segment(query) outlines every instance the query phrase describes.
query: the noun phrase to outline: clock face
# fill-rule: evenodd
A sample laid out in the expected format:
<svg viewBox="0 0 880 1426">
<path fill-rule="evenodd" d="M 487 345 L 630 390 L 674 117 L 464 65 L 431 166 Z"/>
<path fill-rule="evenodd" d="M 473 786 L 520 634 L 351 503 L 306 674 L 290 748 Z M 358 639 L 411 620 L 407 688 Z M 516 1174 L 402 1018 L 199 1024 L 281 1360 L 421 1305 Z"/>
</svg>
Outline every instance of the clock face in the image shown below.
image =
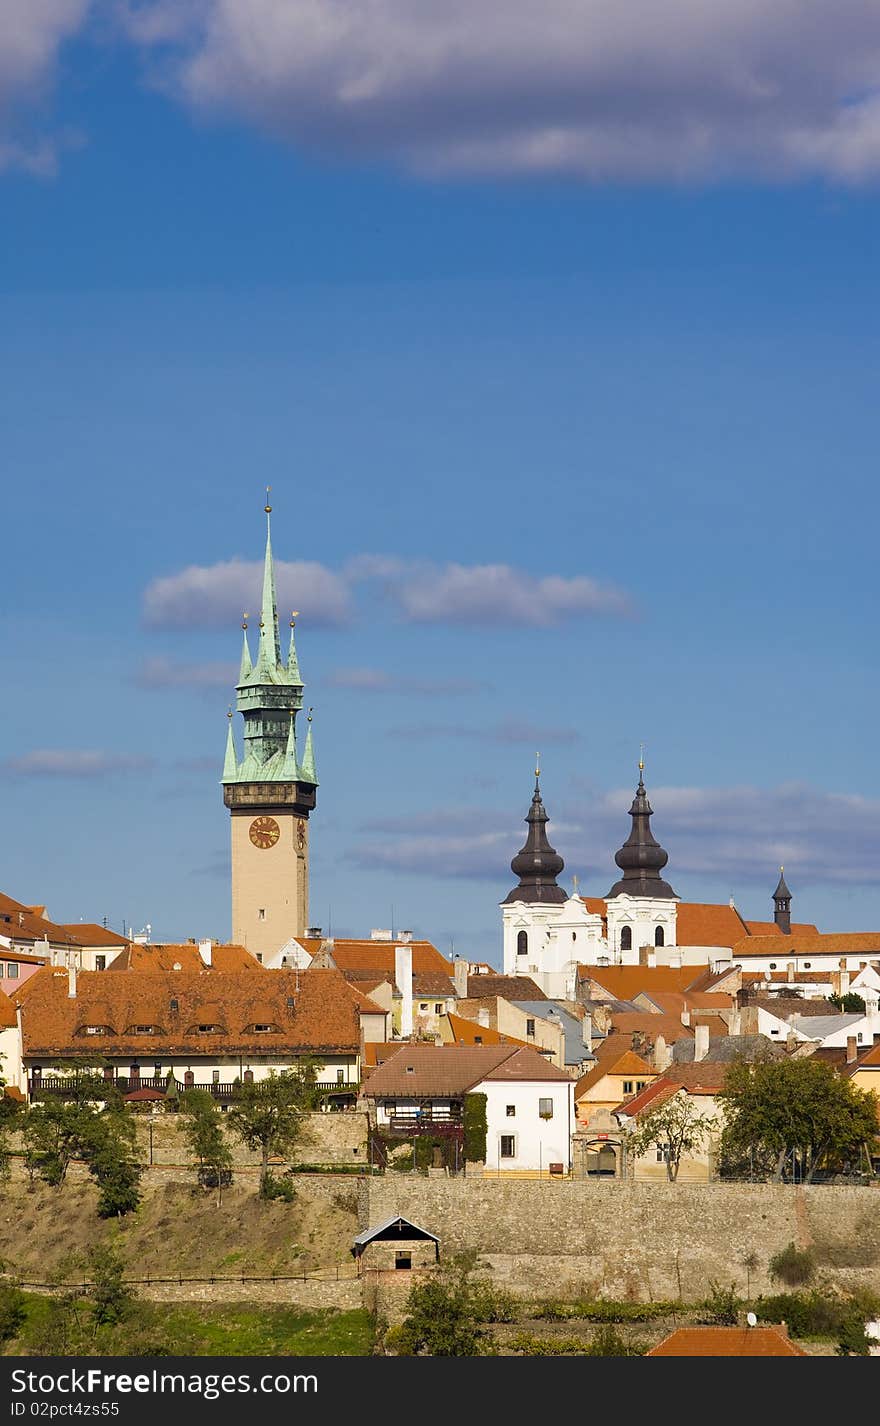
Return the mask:
<svg viewBox="0 0 880 1426">
<path fill-rule="evenodd" d="M 265 815 L 257 818 L 251 823 L 249 830 L 249 836 L 252 843 L 259 849 L 268 849 L 275 845 L 280 835 L 280 827 L 274 818 Z"/>
</svg>

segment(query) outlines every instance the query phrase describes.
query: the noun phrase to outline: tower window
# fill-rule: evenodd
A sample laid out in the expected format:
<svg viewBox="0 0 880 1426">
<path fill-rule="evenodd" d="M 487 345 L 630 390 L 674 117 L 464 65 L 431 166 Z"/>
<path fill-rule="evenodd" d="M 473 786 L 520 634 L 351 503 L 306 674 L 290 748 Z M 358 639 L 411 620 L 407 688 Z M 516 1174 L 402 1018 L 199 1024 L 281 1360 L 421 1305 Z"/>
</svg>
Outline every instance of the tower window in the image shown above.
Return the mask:
<svg viewBox="0 0 880 1426">
<path fill-rule="evenodd" d="M 622 928 L 620 935 L 620 946 L 621 950 L 630 950 L 632 947 L 632 928 L 627 925 Z"/>
<path fill-rule="evenodd" d="M 528 933 L 524 930 L 518 933 L 517 940 L 517 955 L 528 955 Z"/>
<path fill-rule="evenodd" d="M 655 947 L 661 947 L 665 945 L 665 934 L 663 926 L 657 926 L 655 930 L 654 941 Z"/>
<path fill-rule="evenodd" d="M 535 1036 L 535 1018 L 527 1018 L 526 1023 L 526 1030 L 527 1036 Z"/>
<path fill-rule="evenodd" d="M 266 913 L 265 908 L 258 908 L 258 920 L 262 921 L 266 921 Z"/>
</svg>

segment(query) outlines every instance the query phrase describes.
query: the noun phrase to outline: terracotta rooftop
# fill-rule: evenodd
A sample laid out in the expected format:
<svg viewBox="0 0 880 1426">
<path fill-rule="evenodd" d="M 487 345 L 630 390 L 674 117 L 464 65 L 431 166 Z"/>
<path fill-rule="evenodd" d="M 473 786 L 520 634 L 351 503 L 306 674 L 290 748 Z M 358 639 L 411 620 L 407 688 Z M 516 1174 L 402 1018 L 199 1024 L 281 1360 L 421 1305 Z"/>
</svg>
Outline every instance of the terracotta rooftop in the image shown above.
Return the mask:
<svg viewBox="0 0 880 1426">
<path fill-rule="evenodd" d="M 750 935 L 755 936 L 763 936 L 768 935 L 778 937 L 786 934 L 773 922 L 754 921 L 748 920 L 745 924 Z M 818 934 L 818 929 L 813 923 L 797 923 L 791 922 L 791 934 Z"/>
<path fill-rule="evenodd" d="M 668 1045 L 679 1039 L 693 1039 L 693 1028 L 683 1025 L 679 1016 L 646 1012 L 640 1013 L 632 1013 L 612 1014 L 612 1025 L 616 1031 L 630 1033 L 637 1031 L 648 1037 L 653 1044 L 659 1034 L 663 1036 Z"/>
<path fill-rule="evenodd" d="M 413 997 L 455 997 L 454 983 L 448 974 L 436 971 L 427 971 L 423 972 L 413 972 Z"/>
<path fill-rule="evenodd" d="M 555 1068 L 530 1048 L 520 1049 L 510 1045 L 476 1046 L 441 1046 L 410 1043 L 373 1070 L 365 1092 L 372 1098 L 445 1098 L 462 1096 L 476 1084 L 489 1077 L 516 1079 L 521 1081 L 544 1080 L 565 1080 L 569 1078 L 564 1072 Z M 515 1061 L 504 1076 L 492 1075 L 507 1060 Z"/>
<path fill-rule="evenodd" d="M 648 1357 L 658 1356 L 699 1357 L 713 1356 L 734 1357 L 752 1356 L 757 1357 L 807 1356 L 805 1352 L 791 1341 L 780 1326 L 733 1327 L 679 1327 L 669 1336 L 646 1353 Z"/>
<path fill-rule="evenodd" d="M 880 957 L 880 932 L 850 933 L 820 933 L 812 931 L 797 931 L 793 928 L 791 936 L 753 936 L 742 939 L 733 945 L 734 959 L 739 960 L 759 956 L 772 956 L 780 961 L 784 971 L 788 961 L 820 955 L 861 955 L 867 960 Z"/>
<path fill-rule="evenodd" d="M 288 970 L 268 970 L 258 975 L 248 972 L 144 972 L 112 975 L 107 972 L 79 972 L 74 997 L 69 996 L 67 971 L 47 969 L 30 978 L 30 992 L 21 998 L 23 1053 L 26 1057 L 121 1056 L 168 1062 L 172 1058 L 245 1053 L 261 1055 L 319 1052 L 354 1052 L 360 1045 L 360 1013 L 368 1007 L 378 1014 L 379 1008 L 348 986 L 338 971 L 317 971 L 301 974 Z M 88 1026 L 104 1027 L 104 1033 L 88 1034 Z M 256 1031 L 254 1025 L 271 1025 L 270 1031 Z M 218 1026 L 218 1030 L 200 1031 L 199 1025 Z M 150 1031 L 135 1031 L 134 1026 L 150 1026 Z"/>
<path fill-rule="evenodd" d="M 528 1000 L 543 1000 L 548 998 L 531 977 L 518 975 L 510 976 L 483 973 L 468 976 L 467 998 L 478 999 L 498 997 L 511 1001 Z"/>
<path fill-rule="evenodd" d="M 95 947 L 119 948 L 129 945 L 130 938 L 113 931 L 106 927 L 95 923 L 79 923 L 62 924 L 61 929 L 67 932 L 82 945 L 90 948 Z"/>
<path fill-rule="evenodd" d="M 589 982 L 604 989 L 610 998 L 620 1000 L 631 1000 L 641 992 L 668 991 L 683 992 L 710 967 L 698 966 L 679 967 L 657 966 L 611 966 L 607 967 L 578 965 L 578 978 L 582 983 Z"/>
<path fill-rule="evenodd" d="M 149 943 L 132 943 L 116 957 L 107 968 L 107 972 L 136 971 L 151 971 L 199 973 L 212 974 L 216 972 L 255 971 L 263 972 L 263 968 L 253 955 L 242 946 L 236 944 L 212 943 L 210 966 L 203 961 L 197 944 L 188 942 L 179 944 Z"/>
<path fill-rule="evenodd" d="M 515 1046 L 525 1045 L 525 1042 L 453 1013 L 447 1013 L 446 1018 L 455 1045 L 473 1045 L 477 1044 L 490 1045 L 504 1044 Z"/>
<path fill-rule="evenodd" d="M 0 1029 L 12 1028 L 16 1026 L 17 1021 L 16 1004 L 2 991 L 0 991 Z"/>
<path fill-rule="evenodd" d="M 643 1110 L 656 1108 L 658 1103 L 683 1089 L 696 1096 L 714 1096 L 725 1084 L 728 1066 L 724 1063 L 702 1061 L 695 1064 L 673 1064 L 649 1085 L 632 1098 L 618 1105 L 616 1111 L 636 1118 Z"/>
<path fill-rule="evenodd" d="M 300 939 L 301 943 L 313 957 L 324 945 L 339 970 L 359 969 L 390 973 L 393 979 L 395 965 L 395 949 L 401 942 L 375 941 L 371 939 L 335 939 L 331 942 L 312 939 Z M 409 945 L 412 952 L 413 973 L 440 972 L 451 975 L 453 971 L 453 963 L 445 958 L 431 942 L 413 940 Z"/>
<path fill-rule="evenodd" d="M 22 964 L 31 964 L 42 967 L 46 965 L 46 961 L 44 957 L 37 956 L 13 950 L 0 947 L 0 961 L 12 962 Z"/>
<path fill-rule="evenodd" d="M 607 1076 L 612 1075 L 618 1076 L 629 1075 L 636 1077 L 653 1077 L 658 1073 L 648 1062 L 631 1050 L 626 1050 L 618 1059 L 607 1055 L 603 1058 L 578 1080 L 575 1087 L 575 1101 L 579 1100 L 586 1092 Z"/>
<path fill-rule="evenodd" d="M 0 934 L 20 940 L 37 941 L 48 939 L 50 944 L 62 946 L 78 946 L 82 944 L 78 938 L 65 928 L 52 922 L 45 917 L 43 907 L 32 908 L 0 892 Z"/>
</svg>

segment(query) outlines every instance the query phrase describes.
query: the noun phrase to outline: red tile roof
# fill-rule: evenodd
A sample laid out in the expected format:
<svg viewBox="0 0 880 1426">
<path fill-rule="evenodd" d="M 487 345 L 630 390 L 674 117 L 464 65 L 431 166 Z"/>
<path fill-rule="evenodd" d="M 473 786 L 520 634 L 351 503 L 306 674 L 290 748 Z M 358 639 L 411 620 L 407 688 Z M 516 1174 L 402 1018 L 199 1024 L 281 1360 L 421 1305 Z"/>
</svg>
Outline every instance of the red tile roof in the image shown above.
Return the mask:
<svg viewBox="0 0 880 1426">
<path fill-rule="evenodd" d="M 552 1065 L 530 1048 L 519 1049 L 510 1045 L 476 1046 L 409 1044 L 376 1068 L 370 1076 L 365 1093 L 372 1098 L 441 1098 L 460 1097 L 483 1080 L 489 1078 L 528 1081 L 568 1080 L 569 1076 Z M 508 1061 L 510 1066 L 502 1073 L 493 1073 Z"/>
<path fill-rule="evenodd" d="M 521 1047 L 525 1042 L 469 1019 L 452 1013 L 447 1013 L 446 1020 L 456 1045 L 472 1045 L 479 1044 L 490 1045 L 503 1044 Z"/>
<path fill-rule="evenodd" d="M 0 1029 L 12 1028 L 16 1026 L 17 1020 L 16 1005 L 5 992 L 0 991 Z"/>
<path fill-rule="evenodd" d="M 510 1001 L 543 1000 L 548 998 L 532 978 L 524 975 L 515 975 L 511 976 L 482 973 L 468 976 L 466 999 L 481 999 L 499 997 Z"/>
<path fill-rule="evenodd" d="M 657 1072 L 649 1063 L 631 1050 L 626 1050 L 617 1058 L 607 1055 L 577 1080 L 575 1088 L 575 1100 L 577 1101 L 591 1088 L 600 1083 L 603 1078 L 610 1075 L 630 1075 L 635 1077 L 654 1076 Z"/>
<path fill-rule="evenodd" d="M 736 1357 L 750 1356 L 759 1357 L 806 1356 L 805 1352 L 793 1343 L 779 1326 L 756 1327 L 682 1327 L 647 1352 L 647 1356 L 669 1356 L 700 1357 L 713 1356 Z"/>
<path fill-rule="evenodd" d="M 197 944 L 189 942 L 180 944 L 152 943 L 132 943 L 116 957 L 107 968 L 108 972 L 134 971 L 139 972 L 171 972 L 204 973 L 265 970 L 254 956 L 242 946 L 236 944 L 212 943 L 210 966 L 203 961 Z"/>
<path fill-rule="evenodd" d="M 753 936 L 742 939 L 733 945 L 734 960 L 760 956 L 771 956 L 781 962 L 821 955 L 861 955 L 867 960 L 880 958 L 880 932 L 852 933 L 820 933 L 812 931 L 797 931 L 793 928 L 791 936 Z"/>
<path fill-rule="evenodd" d="M 314 956 L 323 944 L 339 970 L 357 969 L 390 973 L 393 978 L 395 966 L 395 947 L 401 942 L 378 942 L 371 939 L 335 939 L 331 944 L 312 939 L 299 942 Z M 430 941 L 414 941 L 408 944 L 412 952 L 412 972 L 441 972 L 451 976 L 454 963 L 444 957 Z"/>
<path fill-rule="evenodd" d="M 110 947 L 126 947 L 130 942 L 130 938 L 115 932 L 104 926 L 93 923 L 79 923 L 62 924 L 61 929 L 67 932 L 82 945 L 91 948 Z"/>
<path fill-rule="evenodd" d="M 360 1012 L 367 1006 L 380 1013 L 335 971 L 268 970 L 258 975 L 248 972 L 142 972 L 112 975 L 107 972 L 78 972 L 75 995 L 68 996 L 68 972 L 48 968 L 31 977 L 29 993 L 21 998 L 23 1054 L 28 1057 L 72 1057 L 90 1053 L 105 1057 L 130 1056 L 167 1061 L 171 1058 L 239 1054 L 275 1055 L 357 1051 L 360 1043 Z M 87 1035 L 86 1026 L 106 1026 L 109 1033 Z M 200 1023 L 220 1026 L 217 1032 L 199 1033 Z M 147 1034 L 133 1031 L 136 1024 L 154 1027 Z M 252 1029 L 259 1023 L 277 1027 L 267 1032 Z"/>
</svg>

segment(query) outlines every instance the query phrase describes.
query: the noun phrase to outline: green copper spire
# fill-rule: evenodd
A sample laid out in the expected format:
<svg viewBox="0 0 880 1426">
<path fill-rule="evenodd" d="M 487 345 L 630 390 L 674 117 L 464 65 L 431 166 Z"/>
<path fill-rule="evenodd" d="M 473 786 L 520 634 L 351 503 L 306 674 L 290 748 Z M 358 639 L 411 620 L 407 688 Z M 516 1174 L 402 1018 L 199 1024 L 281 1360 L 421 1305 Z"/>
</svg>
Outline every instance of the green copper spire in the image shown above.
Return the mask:
<svg viewBox="0 0 880 1426">
<path fill-rule="evenodd" d="M 250 674 L 253 667 L 247 636 L 247 615 L 245 615 L 242 625 L 243 633 L 243 646 L 239 678 L 239 684 L 243 684 Z"/>
<path fill-rule="evenodd" d="M 296 744 L 295 717 L 293 711 L 291 711 L 286 749 L 281 772 L 281 780 L 296 782 L 300 777 L 298 765 Z"/>
<path fill-rule="evenodd" d="M 312 729 L 312 708 L 308 712 L 308 729 L 303 760 L 300 770 L 300 780 L 305 783 L 309 783 L 318 786 L 313 746 Z"/>
<path fill-rule="evenodd" d="M 271 537 L 270 519 L 272 506 L 267 503 L 264 508 L 267 516 L 267 530 L 260 629 L 260 645 L 257 663 L 264 668 L 274 668 L 281 663 L 280 650 L 280 643 Z"/>
<path fill-rule="evenodd" d="M 228 729 L 226 749 L 223 772 L 223 782 L 230 782 L 236 780 L 238 769 L 232 723 L 233 714 L 230 708 L 228 715 Z"/>
<path fill-rule="evenodd" d="M 299 611 L 292 611 L 290 621 L 290 638 L 287 669 L 291 682 L 302 685 L 295 643 L 295 622 Z"/>
</svg>

